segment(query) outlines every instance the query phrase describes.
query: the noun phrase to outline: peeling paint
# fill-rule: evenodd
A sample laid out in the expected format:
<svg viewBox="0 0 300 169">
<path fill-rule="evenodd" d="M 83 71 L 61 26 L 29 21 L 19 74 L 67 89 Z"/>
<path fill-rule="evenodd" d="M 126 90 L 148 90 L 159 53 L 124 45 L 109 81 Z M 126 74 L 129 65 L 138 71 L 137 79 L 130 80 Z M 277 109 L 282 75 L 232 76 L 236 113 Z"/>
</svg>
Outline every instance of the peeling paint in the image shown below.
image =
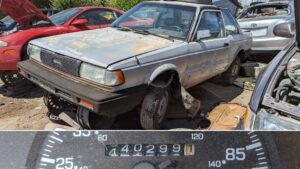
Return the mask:
<svg viewBox="0 0 300 169">
<path fill-rule="evenodd" d="M 44 38 L 35 40 L 30 43 L 33 44 L 57 53 L 81 60 L 85 62 L 100 66 L 101 67 L 106 67 L 113 63 L 136 56 L 146 53 L 154 51 L 160 49 L 172 46 L 177 43 L 182 43 L 182 41 L 177 41 L 173 42 L 167 39 L 162 38 L 149 35 L 144 35 L 131 32 L 126 32 L 118 30 L 114 28 L 107 28 L 103 29 L 86 31 L 67 34 Z"/>
</svg>

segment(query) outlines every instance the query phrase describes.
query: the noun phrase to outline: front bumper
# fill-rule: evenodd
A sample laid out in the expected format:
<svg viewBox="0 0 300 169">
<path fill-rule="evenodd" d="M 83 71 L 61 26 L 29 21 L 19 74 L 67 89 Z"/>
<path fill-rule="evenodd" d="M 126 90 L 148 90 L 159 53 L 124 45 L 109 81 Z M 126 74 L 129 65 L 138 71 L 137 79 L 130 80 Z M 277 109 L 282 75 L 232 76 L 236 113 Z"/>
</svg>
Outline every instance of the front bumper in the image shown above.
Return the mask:
<svg viewBox="0 0 300 169">
<path fill-rule="evenodd" d="M 89 109 L 95 113 L 100 115 L 104 115 L 110 117 L 114 117 L 132 110 L 141 103 L 146 91 L 146 85 L 143 85 L 117 92 L 109 92 L 93 86 L 87 83 L 77 80 L 72 79 L 68 77 L 53 71 L 42 65 L 31 60 L 20 62 L 18 65 L 19 70 L 26 78 L 40 86 L 42 88 L 53 94 L 66 100 L 76 105 L 85 107 L 85 108 Z M 84 100 L 93 104 L 93 109 L 81 104 L 80 100 Z"/>
<path fill-rule="evenodd" d="M 254 54 L 257 53 L 269 53 L 281 51 L 291 40 L 294 40 L 290 38 L 274 37 L 254 37 L 253 40 L 252 51 Z"/>
<path fill-rule="evenodd" d="M 20 62 L 21 58 L 21 47 L 19 46 L 14 46 L 10 47 L 0 47 L 0 71 L 13 71 L 17 70 L 17 63 Z M 14 53 L 8 54 L 4 54 L 5 51 L 9 51 L 7 50 L 14 50 Z"/>
</svg>

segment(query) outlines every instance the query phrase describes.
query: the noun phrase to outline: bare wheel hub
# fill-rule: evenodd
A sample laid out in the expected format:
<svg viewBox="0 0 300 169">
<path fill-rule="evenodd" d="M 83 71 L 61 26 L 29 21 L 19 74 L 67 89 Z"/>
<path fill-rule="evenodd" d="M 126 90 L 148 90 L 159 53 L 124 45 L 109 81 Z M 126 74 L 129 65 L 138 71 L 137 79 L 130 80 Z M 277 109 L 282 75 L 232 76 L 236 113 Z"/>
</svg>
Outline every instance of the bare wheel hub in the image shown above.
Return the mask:
<svg viewBox="0 0 300 169">
<path fill-rule="evenodd" d="M 25 78 L 16 71 L 5 71 L 0 74 L 1 75 L 1 79 L 4 83 L 5 85 L 12 86 L 21 85 L 27 82 Z"/>
<path fill-rule="evenodd" d="M 48 116 L 50 120 L 55 121 L 55 123 L 64 124 L 65 124 L 59 117 L 60 114 L 65 111 L 74 112 L 76 112 L 76 106 L 75 106 L 64 100 L 56 96 L 49 93 L 46 93 L 44 97 L 44 102 L 48 109 L 48 111 L 47 116 Z"/>
</svg>

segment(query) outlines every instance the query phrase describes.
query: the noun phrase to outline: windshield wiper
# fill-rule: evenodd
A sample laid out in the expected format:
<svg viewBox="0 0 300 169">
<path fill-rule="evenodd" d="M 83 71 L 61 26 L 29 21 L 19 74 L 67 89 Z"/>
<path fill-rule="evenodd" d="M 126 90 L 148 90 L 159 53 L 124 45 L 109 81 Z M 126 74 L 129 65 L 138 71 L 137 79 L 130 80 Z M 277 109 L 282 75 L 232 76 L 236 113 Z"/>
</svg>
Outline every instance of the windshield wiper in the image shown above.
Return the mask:
<svg viewBox="0 0 300 169">
<path fill-rule="evenodd" d="M 140 30 L 134 29 L 127 27 L 114 27 L 112 28 L 117 28 L 118 30 L 123 31 L 132 32 L 145 35 L 151 35 L 166 39 L 167 39 L 173 42 L 175 41 L 174 39 L 170 38 L 171 37 L 166 35 L 156 34 L 152 33 L 146 30 Z"/>
<path fill-rule="evenodd" d="M 128 27 L 116 27 L 117 29 L 121 31 L 134 32 L 134 30 Z"/>
<path fill-rule="evenodd" d="M 162 38 L 167 39 L 173 42 L 176 41 L 174 39 L 170 38 L 170 36 L 159 34 L 155 34 L 150 32 L 146 30 L 132 30 L 136 33 L 137 33 L 145 35 L 149 35 L 156 36 Z"/>
</svg>

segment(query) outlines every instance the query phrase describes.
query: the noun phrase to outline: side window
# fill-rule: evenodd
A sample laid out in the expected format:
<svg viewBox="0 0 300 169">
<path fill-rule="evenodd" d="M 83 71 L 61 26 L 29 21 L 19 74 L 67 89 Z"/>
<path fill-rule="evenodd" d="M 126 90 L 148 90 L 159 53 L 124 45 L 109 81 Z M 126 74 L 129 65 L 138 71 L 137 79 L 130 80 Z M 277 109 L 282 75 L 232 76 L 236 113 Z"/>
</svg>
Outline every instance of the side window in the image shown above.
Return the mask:
<svg viewBox="0 0 300 169">
<path fill-rule="evenodd" d="M 225 10 L 224 9 L 223 13 L 225 28 L 226 36 L 231 35 L 238 34 L 239 32 L 237 25 L 237 23 L 232 15 Z"/>
<path fill-rule="evenodd" d="M 205 30 L 209 30 L 211 35 L 211 37 L 206 39 L 220 38 L 224 37 L 224 28 L 223 19 L 221 13 L 222 12 L 208 11 L 204 11 L 202 15 L 198 29 L 198 31 Z"/>
<path fill-rule="evenodd" d="M 116 14 L 114 12 L 110 11 L 103 11 L 99 14 L 100 16 L 103 20 L 105 24 L 110 24 L 116 20 L 117 18 Z"/>
<path fill-rule="evenodd" d="M 115 12 L 103 10 L 90 10 L 92 11 L 88 11 L 79 16 L 78 19 L 87 19 L 89 21 L 88 25 L 97 25 L 106 24 L 110 24 L 117 19 L 116 18 L 116 17 L 114 13 Z"/>
</svg>

